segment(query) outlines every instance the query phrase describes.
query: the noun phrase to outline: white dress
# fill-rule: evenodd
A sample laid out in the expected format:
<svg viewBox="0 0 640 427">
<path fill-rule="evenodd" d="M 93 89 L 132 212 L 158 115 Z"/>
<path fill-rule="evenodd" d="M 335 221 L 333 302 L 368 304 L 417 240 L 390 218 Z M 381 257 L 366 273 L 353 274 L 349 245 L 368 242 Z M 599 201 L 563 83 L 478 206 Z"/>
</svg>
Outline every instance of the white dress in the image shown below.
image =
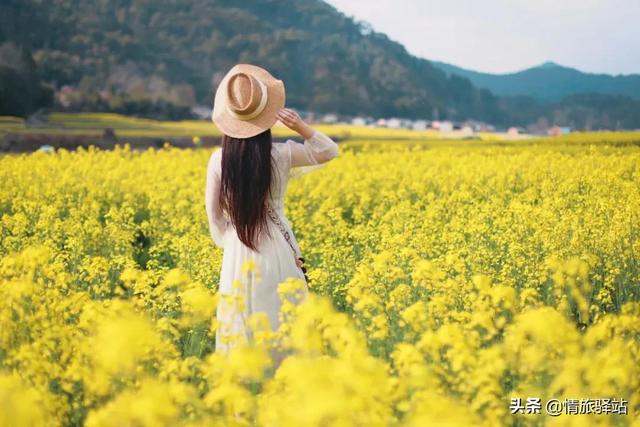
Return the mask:
<svg viewBox="0 0 640 427">
<path fill-rule="evenodd" d="M 218 326 L 216 333 L 216 352 L 222 351 L 226 355 L 238 340 L 252 339 L 246 322 L 248 317 L 256 312 L 264 312 L 267 316 L 271 330 L 275 331 L 280 323 L 279 314 L 281 303 L 277 290 L 280 283 L 291 277 L 304 280 L 304 274 L 296 264 L 293 252 L 279 228 L 267 217 L 272 238 L 262 237 L 257 245 L 259 252 L 252 250 L 242 243 L 226 213 L 221 210 L 218 200 L 220 189 L 221 165 L 221 149 L 217 149 L 210 156 L 207 171 L 205 195 L 205 204 L 211 237 L 215 244 L 224 249 L 219 285 L 220 298 L 216 311 Z M 272 197 L 268 200 L 287 230 L 297 255 L 301 255 L 299 246 L 284 211 L 284 198 L 289 178 L 296 175 L 303 174 L 338 156 L 338 145 L 324 133 L 315 130 L 312 136 L 301 144 L 289 139 L 284 143 L 273 142 L 271 152 L 276 166 L 272 172 Z M 248 259 L 252 261 L 258 271 L 257 275 L 243 271 L 243 265 Z M 309 291 L 305 285 L 302 298 L 292 301 L 303 301 Z M 277 364 L 282 355 L 274 351 L 273 356 Z M 243 300 L 244 306 L 238 304 L 239 298 Z"/>
</svg>

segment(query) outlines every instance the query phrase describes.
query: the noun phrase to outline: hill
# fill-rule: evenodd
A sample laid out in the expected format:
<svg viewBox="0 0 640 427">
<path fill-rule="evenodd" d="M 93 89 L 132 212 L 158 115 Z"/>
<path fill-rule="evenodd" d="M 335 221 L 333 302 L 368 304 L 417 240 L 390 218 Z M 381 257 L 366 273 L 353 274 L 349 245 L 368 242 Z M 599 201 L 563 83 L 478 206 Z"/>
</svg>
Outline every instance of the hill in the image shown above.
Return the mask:
<svg viewBox="0 0 640 427">
<path fill-rule="evenodd" d="M 428 61 L 409 55 L 403 46 L 347 17 L 328 4 L 317 0 L 184 0 L 172 2 L 153 2 L 146 0 L 64 0 L 53 2 L 34 0 L 10 0 L 0 7 L 0 14 L 5 17 L 0 30 L 0 42 L 11 41 L 26 46 L 33 54 L 42 80 L 56 89 L 68 84 L 79 90 L 65 94 L 63 100 L 70 104 L 90 106 L 94 109 L 116 110 L 129 104 L 160 103 L 185 107 L 195 102 L 210 104 L 214 86 L 228 69 L 237 62 L 249 62 L 263 66 L 286 82 L 290 106 L 322 112 L 384 116 L 460 118 L 471 117 L 492 121 L 505 120 L 497 106 L 497 98 L 488 91 L 475 89 L 468 80 L 455 76 L 447 76 Z"/>
<path fill-rule="evenodd" d="M 432 61 L 433 65 L 451 75 L 457 75 L 469 79 L 475 86 L 488 89 L 498 95 L 521 95 L 530 96 L 542 101 L 557 101 L 568 95 L 583 93 L 596 93 L 612 95 L 621 95 L 640 99 L 640 75 L 636 74 L 615 76 L 606 74 L 598 74 L 586 73 L 573 68 L 567 67 L 548 61 L 538 66 L 513 73 L 498 74 L 484 73 L 466 69 L 438 61 Z"/>
<path fill-rule="evenodd" d="M 413 56 L 400 44 L 345 15 L 321 0 L 174 0 L 170 1 L 132 0 L 4 0 L 0 5 L 0 114 L 26 116 L 42 107 L 60 111 L 104 111 L 164 119 L 186 118 L 195 104 L 211 105 L 213 92 L 222 77 L 236 62 L 247 62 L 263 66 L 286 82 L 288 106 L 298 109 L 352 115 L 458 120 L 475 119 L 498 125 L 560 124 L 580 128 L 640 128 L 640 101 L 625 96 L 589 93 L 568 96 L 551 103 L 526 95 L 495 95 L 488 89 L 474 86 L 473 79 L 440 69 L 429 60 Z"/>
</svg>

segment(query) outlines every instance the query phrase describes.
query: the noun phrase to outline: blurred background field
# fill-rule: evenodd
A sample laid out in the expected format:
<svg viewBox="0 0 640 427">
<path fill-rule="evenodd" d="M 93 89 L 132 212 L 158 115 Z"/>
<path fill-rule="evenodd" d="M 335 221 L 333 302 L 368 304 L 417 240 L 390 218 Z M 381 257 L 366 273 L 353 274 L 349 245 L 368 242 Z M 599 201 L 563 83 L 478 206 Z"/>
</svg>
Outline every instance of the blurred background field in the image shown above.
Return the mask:
<svg viewBox="0 0 640 427">
<path fill-rule="evenodd" d="M 101 135 L 107 127 L 113 129 L 117 135 L 143 137 L 201 136 L 222 136 L 211 121 L 198 120 L 164 121 L 126 116 L 110 113 L 51 113 L 44 121 L 34 124 L 29 124 L 22 118 L 7 116 L 0 116 L 0 136 L 9 133 L 28 133 L 57 135 L 74 134 L 84 134 Z M 409 138 L 414 139 L 439 137 L 442 133 L 432 130 L 416 131 L 408 129 L 395 129 L 348 125 L 326 124 L 317 124 L 318 128 L 330 135 L 343 138 L 356 137 L 379 138 Z M 278 123 L 273 129 L 273 134 L 278 137 L 293 136 L 292 131 Z M 451 136 L 457 135 L 452 131 Z"/>
<path fill-rule="evenodd" d="M 205 118 L 210 111 L 213 94 L 223 75 L 237 62 L 248 62 L 264 67 L 287 85 L 287 106 L 313 116 L 316 122 L 380 125 L 390 127 L 440 128 L 472 128 L 476 132 L 513 130 L 518 133 L 541 135 L 572 131 L 640 129 L 640 77 L 636 58 L 634 26 L 639 12 L 633 1 L 619 8 L 574 1 L 559 11 L 547 4 L 498 6 L 491 4 L 463 7 L 415 2 L 402 9 L 387 1 L 379 2 L 376 8 L 365 7 L 362 2 L 307 0 L 284 0 L 276 4 L 269 0 L 189 0 L 151 5 L 145 0 L 113 4 L 99 0 L 63 0 L 52 2 L 25 0 L 0 3 L 0 114 L 27 118 L 49 112 L 105 112 L 167 120 Z M 589 51 L 569 37 L 548 37 L 552 34 L 582 34 L 589 37 Z M 494 32 L 476 24 L 480 18 L 496 25 Z M 515 45 L 536 40 L 536 49 Z M 538 17 L 534 27 L 527 20 L 532 14 Z M 440 27 L 443 21 L 466 24 Z M 485 72 L 489 66 L 503 72 Z M 614 24 L 628 19 L 629 26 Z M 628 75 L 615 74 L 624 68 Z M 587 15 L 592 21 L 578 19 Z"/>
<path fill-rule="evenodd" d="M 136 146 L 143 148 L 149 146 L 162 146 L 165 142 L 183 147 L 218 144 L 221 134 L 212 122 L 201 120 L 166 121 L 132 117 L 109 113 L 53 113 L 34 123 L 18 117 L 0 116 L 0 147 L 5 151 L 32 151 L 43 145 L 60 146 L 70 150 L 79 145 L 87 146 L 94 143 L 104 148 L 113 147 L 115 143 L 123 144 L 134 141 Z M 421 142 L 428 140 L 432 144 L 447 145 L 476 144 L 480 141 L 487 142 L 501 142 L 515 141 L 519 144 L 538 143 L 560 144 L 568 142 L 583 143 L 637 144 L 640 139 L 640 132 L 614 132 L 610 131 L 588 132 L 577 132 L 551 137 L 532 135 L 510 134 L 506 132 L 477 132 L 470 136 L 466 136 L 459 130 L 442 131 L 438 130 L 416 130 L 401 128 L 389 128 L 343 124 L 313 124 L 320 130 L 338 140 L 379 141 L 392 140 Z M 299 140 L 299 136 L 277 122 L 272 130 L 275 140 L 291 138 Z M 60 144 L 65 139 L 65 144 Z"/>
</svg>

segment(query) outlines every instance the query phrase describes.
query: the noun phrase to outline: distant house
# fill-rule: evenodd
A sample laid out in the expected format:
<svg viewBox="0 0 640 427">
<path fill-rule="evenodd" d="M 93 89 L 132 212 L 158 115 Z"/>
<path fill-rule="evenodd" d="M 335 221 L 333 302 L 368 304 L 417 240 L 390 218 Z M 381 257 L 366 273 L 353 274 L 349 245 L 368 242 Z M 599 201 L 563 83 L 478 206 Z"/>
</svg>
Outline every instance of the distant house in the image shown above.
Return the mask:
<svg viewBox="0 0 640 427">
<path fill-rule="evenodd" d="M 518 128 L 516 127 L 509 127 L 507 131 L 507 135 L 510 136 L 518 136 L 519 134 L 520 133 Z"/>
<path fill-rule="evenodd" d="M 381 127 L 386 127 L 387 125 L 387 120 L 383 118 L 381 118 L 376 121 L 376 126 Z"/>
<path fill-rule="evenodd" d="M 399 128 L 402 126 L 402 122 L 400 119 L 396 118 L 391 118 L 387 120 L 387 127 L 390 128 Z"/>
<path fill-rule="evenodd" d="M 338 119 L 337 115 L 333 113 L 327 113 L 329 114 L 325 114 L 322 118 L 322 122 L 327 123 L 336 123 Z"/>
<path fill-rule="evenodd" d="M 548 135 L 553 136 L 557 136 L 570 133 L 572 128 L 568 127 L 561 127 L 556 125 L 552 127 L 547 131 Z"/>
<path fill-rule="evenodd" d="M 425 130 L 427 127 L 427 121 L 423 120 L 415 120 L 412 124 L 412 129 L 415 130 Z"/>
<path fill-rule="evenodd" d="M 462 129 L 463 129 L 468 126 L 469 127 L 475 132 L 481 131 L 485 130 L 485 124 L 482 122 L 475 120 L 470 119 L 465 121 L 462 125 Z"/>
<path fill-rule="evenodd" d="M 449 121 L 441 121 L 440 124 L 439 128 L 441 132 L 449 132 L 453 131 L 453 123 Z"/>
<path fill-rule="evenodd" d="M 201 119 L 210 119 L 211 117 L 212 112 L 212 108 L 207 106 L 201 105 L 197 105 L 191 108 L 191 112 L 196 116 Z"/>
<path fill-rule="evenodd" d="M 550 128 L 549 128 L 547 132 L 549 136 L 556 136 L 561 135 L 561 130 L 559 126 L 554 126 Z"/>
<path fill-rule="evenodd" d="M 408 119 L 401 119 L 401 127 L 408 129 L 412 129 L 413 128 L 414 120 Z"/>
<path fill-rule="evenodd" d="M 431 122 L 431 128 L 439 131 L 441 122 L 437 120 L 435 120 Z"/>
<path fill-rule="evenodd" d="M 471 137 L 475 135 L 474 129 L 469 125 L 463 125 L 461 129 L 461 135 L 464 137 Z"/>
<path fill-rule="evenodd" d="M 355 126 L 365 126 L 367 123 L 366 119 L 362 117 L 355 117 L 351 120 L 351 124 Z"/>
<path fill-rule="evenodd" d="M 317 116 L 314 112 L 310 111 L 306 111 L 302 117 L 304 117 L 304 120 L 309 122 L 312 123 L 316 121 L 317 117 Z"/>
</svg>

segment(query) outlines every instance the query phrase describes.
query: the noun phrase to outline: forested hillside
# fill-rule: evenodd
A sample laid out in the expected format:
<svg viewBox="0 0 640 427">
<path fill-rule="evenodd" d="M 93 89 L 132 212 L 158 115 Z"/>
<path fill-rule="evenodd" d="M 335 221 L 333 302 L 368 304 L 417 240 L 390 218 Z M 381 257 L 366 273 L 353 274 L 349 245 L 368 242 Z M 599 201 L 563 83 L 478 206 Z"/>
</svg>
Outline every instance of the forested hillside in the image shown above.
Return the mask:
<svg viewBox="0 0 640 427">
<path fill-rule="evenodd" d="M 402 46 L 346 17 L 324 2 L 315 0 L 191 0 L 169 1 L 129 0 L 112 1 L 100 0 L 10 0 L 1 6 L 3 19 L 0 37 L 3 42 L 12 41 L 28 47 L 37 63 L 40 78 L 57 89 L 65 85 L 77 86 L 80 91 L 69 95 L 74 104 L 117 107 L 127 103 L 162 102 L 179 106 L 211 102 L 212 88 L 227 69 L 237 62 L 249 62 L 264 66 L 286 82 L 291 106 L 323 112 L 385 116 L 430 117 L 433 113 L 452 118 L 475 117 L 493 121 L 500 118 L 496 98 L 487 91 L 476 90 L 465 78 L 448 77 L 425 60 L 410 56 Z"/>
<path fill-rule="evenodd" d="M 501 74 L 484 73 L 466 69 L 442 62 L 432 61 L 432 64 L 449 74 L 453 74 L 467 78 L 477 87 L 488 89 L 498 95 L 523 95 L 530 96 L 543 101 L 557 101 L 569 95 L 585 93 L 596 93 L 608 95 L 622 95 L 640 100 L 640 74 L 620 75 L 613 75 L 588 73 L 548 61 L 538 66 L 517 72 Z"/>
<path fill-rule="evenodd" d="M 211 105 L 213 91 L 224 73 L 237 62 L 260 64 L 285 81 L 289 106 L 304 110 L 379 117 L 434 118 L 459 120 L 476 119 L 499 125 L 526 125 L 543 121 L 579 127 L 640 127 L 640 102 L 622 97 L 575 97 L 546 105 L 528 96 L 500 97 L 485 89 L 476 88 L 467 78 L 444 72 L 427 60 L 411 56 L 402 45 L 343 14 L 320 0 L 5 0 L 0 5 L 0 113 L 25 116 L 43 107 L 72 111 L 110 111 L 161 118 L 185 118 L 195 104 Z"/>
</svg>

